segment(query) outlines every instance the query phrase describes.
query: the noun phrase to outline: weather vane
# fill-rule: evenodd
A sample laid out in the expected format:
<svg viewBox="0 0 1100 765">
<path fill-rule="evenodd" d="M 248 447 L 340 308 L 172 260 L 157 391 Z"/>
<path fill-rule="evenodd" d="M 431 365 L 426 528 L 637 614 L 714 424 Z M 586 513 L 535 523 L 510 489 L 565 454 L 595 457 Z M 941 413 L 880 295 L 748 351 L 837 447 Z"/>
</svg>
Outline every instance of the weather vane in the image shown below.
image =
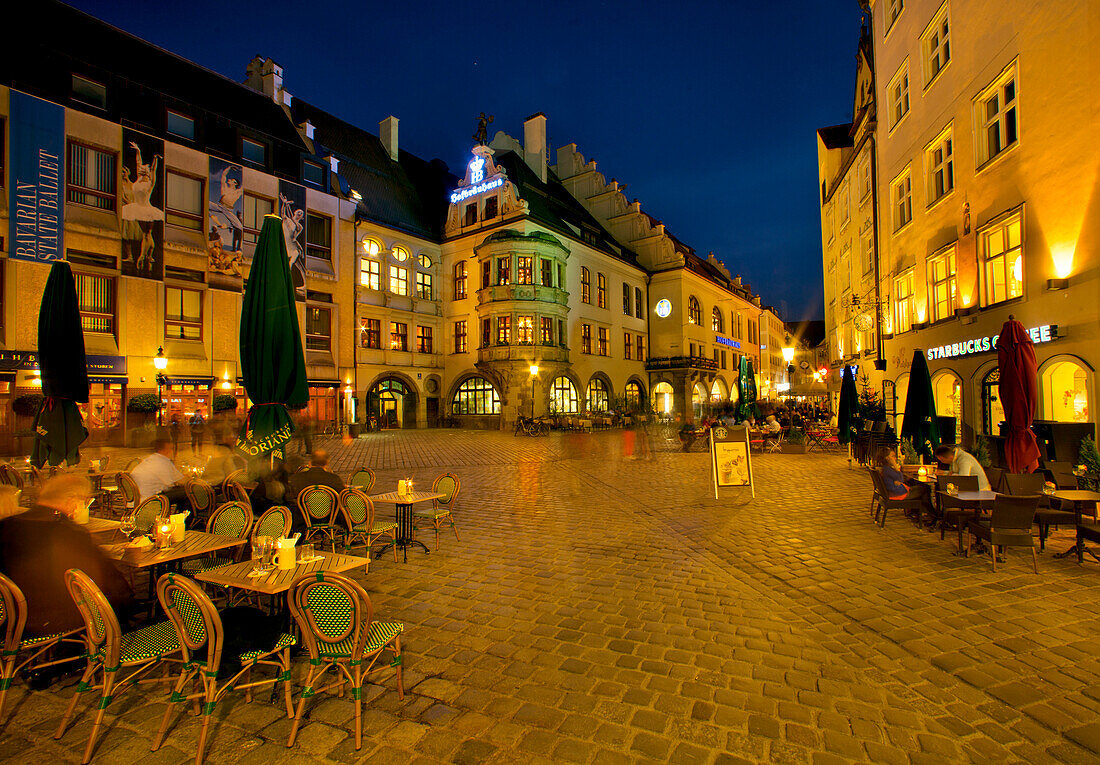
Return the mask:
<svg viewBox="0 0 1100 765">
<path fill-rule="evenodd" d="M 495 116 L 491 115 L 486 116 L 485 112 L 481 112 L 478 124 L 477 130 L 472 137 L 475 142 L 479 145 L 486 145 L 487 133 L 487 128 L 488 124 L 493 122 Z"/>
</svg>

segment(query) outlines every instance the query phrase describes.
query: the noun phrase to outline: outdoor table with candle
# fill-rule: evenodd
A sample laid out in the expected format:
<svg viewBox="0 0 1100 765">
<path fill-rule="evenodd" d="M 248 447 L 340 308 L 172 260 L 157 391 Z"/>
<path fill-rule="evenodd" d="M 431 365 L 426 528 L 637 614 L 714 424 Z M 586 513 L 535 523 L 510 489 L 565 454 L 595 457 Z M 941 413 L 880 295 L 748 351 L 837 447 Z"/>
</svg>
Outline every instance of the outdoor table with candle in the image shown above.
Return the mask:
<svg viewBox="0 0 1100 765">
<path fill-rule="evenodd" d="M 134 568 L 146 568 L 178 561 L 244 545 L 247 540 L 239 538 L 196 531 L 187 531 L 181 541 L 172 543 L 169 547 L 160 548 L 156 545 L 144 548 L 131 547 L 126 543 L 107 545 L 103 547 L 107 557 Z"/>
<path fill-rule="evenodd" d="M 973 491 L 937 492 L 937 494 L 950 497 L 966 506 L 974 508 L 974 520 L 981 518 L 983 506 L 992 503 L 997 495 L 997 492 L 986 490 Z M 960 519 L 958 526 L 958 548 L 955 554 L 959 555 L 963 554 L 963 535 L 966 524 Z M 974 549 L 981 552 L 981 543 L 979 539 L 979 546 Z"/>
<path fill-rule="evenodd" d="M 224 587 L 228 587 L 264 595 L 276 595 L 287 591 L 295 580 L 302 576 L 320 571 L 339 573 L 360 567 L 367 568 L 370 559 L 354 556 L 317 551 L 312 560 L 299 562 L 292 568 L 273 567 L 270 571 L 254 576 L 255 565 L 251 560 L 217 568 L 196 575 L 196 580 Z"/>
<path fill-rule="evenodd" d="M 413 538 L 413 516 L 412 507 L 416 503 L 442 498 L 443 494 L 430 491 L 411 492 L 403 491 L 406 482 L 402 481 L 399 485 L 398 491 L 369 496 L 373 502 L 393 502 L 396 507 L 396 518 L 398 525 L 398 530 L 396 542 L 386 544 L 375 556 L 379 557 L 394 543 L 403 550 L 404 561 L 407 562 L 407 550 L 410 545 L 420 545 L 426 553 L 430 552 L 429 548 L 423 543 Z"/>
<path fill-rule="evenodd" d="M 1074 507 L 1076 532 L 1076 543 L 1066 551 L 1054 555 L 1055 558 L 1063 558 L 1076 553 L 1079 563 L 1083 563 L 1085 552 L 1096 559 L 1100 561 L 1100 555 L 1086 547 L 1085 543 L 1086 539 L 1100 542 L 1100 531 L 1093 527 L 1085 527 L 1082 523 L 1082 515 L 1081 508 L 1082 504 L 1100 502 L 1100 492 L 1081 490 L 1062 490 L 1053 492 L 1049 494 L 1064 504 L 1070 504 Z"/>
</svg>

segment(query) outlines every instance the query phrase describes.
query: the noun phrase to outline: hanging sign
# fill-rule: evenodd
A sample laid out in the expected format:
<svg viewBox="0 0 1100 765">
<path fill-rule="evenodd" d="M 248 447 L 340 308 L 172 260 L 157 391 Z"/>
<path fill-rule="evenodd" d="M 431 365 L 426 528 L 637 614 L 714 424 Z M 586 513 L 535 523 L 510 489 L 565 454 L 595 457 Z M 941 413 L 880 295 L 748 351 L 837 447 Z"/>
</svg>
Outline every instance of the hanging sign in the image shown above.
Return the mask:
<svg viewBox="0 0 1100 765">
<path fill-rule="evenodd" d="M 9 236 L 11 241 L 10 258 L 47 263 L 63 257 L 63 222 L 64 202 L 60 195 L 64 163 L 65 133 L 65 112 L 63 107 L 12 89 L 10 93 L 10 159 L 12 188 L 10 192 L 11 218 Z"/>
<path fill-rule="evenodd" d="M 719 499 L 719 489 L 749 486 L 754 499 L 755 491 L 752 470 L 748 427 L 727 427 L 723 425 L 714 425 L 710 431 L 712 473 L 716 499 Z"/>
</svg>

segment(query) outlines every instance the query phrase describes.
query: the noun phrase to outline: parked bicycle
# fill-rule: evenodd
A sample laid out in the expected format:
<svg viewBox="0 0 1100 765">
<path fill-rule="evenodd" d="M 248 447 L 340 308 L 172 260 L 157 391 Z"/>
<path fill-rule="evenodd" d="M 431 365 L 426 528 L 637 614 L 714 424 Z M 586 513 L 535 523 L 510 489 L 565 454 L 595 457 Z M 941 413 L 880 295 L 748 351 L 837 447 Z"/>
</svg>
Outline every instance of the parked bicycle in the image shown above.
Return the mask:
<svg viewBox="0 0 1100 765">
<path fill-rule="evenodd" d="M 517 418 L 514 430 L 514 435 L 541 436 L 546 436 L 549 432 L 549 424 L 542 420 L 520 416 Z"/>
</svg>

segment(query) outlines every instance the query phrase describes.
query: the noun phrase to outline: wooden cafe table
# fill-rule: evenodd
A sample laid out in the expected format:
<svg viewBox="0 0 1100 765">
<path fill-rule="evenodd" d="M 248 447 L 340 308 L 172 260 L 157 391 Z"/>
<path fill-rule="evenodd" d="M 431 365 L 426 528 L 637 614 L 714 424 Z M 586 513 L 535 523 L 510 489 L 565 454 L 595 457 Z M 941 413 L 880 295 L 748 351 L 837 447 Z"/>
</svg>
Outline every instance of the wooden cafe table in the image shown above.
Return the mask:
<svg viewBox="0 0 1100 765">
<path fill-rule="evenodd" d="M 443 497 L 443 494 L 430 491 L 421 491 L 401 494 L 396 491 L 369 496 L 371 500 L 376 503 L 381 502 L 394 503 L 396 507 L 396 518 L 398 526 L 396 541 L 385 546 L 375 556 L 379 557 L 394 543 L 403 550 L 404 562 L 407 562 L 407 550 L 410 545 L 416 544 L 421 546 L 426 553 L 430 552 L 429 548 L 423 543 L 413 538 L 413 513 L 412 508 L 415 503 L 424 502 Z"/>
<path fill-rule="evenodd" d="M 1091 541 L 1100 542 L 1100 527 L 1083 525 L 1081 508 L 1082 504 L 1100 502 L 1100 492 L 1081 490 L 1058 490 L 1049 495 L 1059 500 L 1064 505 L 1069 504 L 1073 506 L 1075 515 L 1076 537 L 1075 544 L 1065 552 L 1056 554 L 1052 557 L 1061 558 L 1076 554 L 1079 563 L 1083 563 L 1085 553 L 1099 560 L 1097 553 L 1087 548 L 1085 544 L 1086 539 Z"/>
<path fill-rule="evenodd" d="M 250 576 L 256 566 L 252 560 L 221 567 L 198 574 L 195 578 L 203 582 L 264 595 L 277 595 L 287 591 L 295 580 L 304 575 L 320 572 L 340 573 L 360 567 L 366 568 L 369 564 L 369 559 L 355 556 L 317 551 L 312 561 L 297 563 L 294 569 L 273 568 L 270 572 L 257 576 Z"/>
<path fill-rule="evenodd" d="M 990 490 L 978 490 L 976 491 L 962 491 L 952 494 L 942 491 L 936 493 L 945 497 L 949 497 L 964 506 L 974 508 L 974 520 L 979 518 L 984 504 L 993 502 L 998 493 Z M 958 554 L 963 554 L 963 534 L 965 525 L 960 518 L 958 525 Z"/>
<path fill-rule="evenodd" d="M 241 546 L 247 543 L 246 539 L 190 530 L 186 532 L 183 540 L 166 549 L 158 549 L 154 546 L 142 549 L 131 548 L 125 543 L 103 546 L 107 557 L 133 568 L 147 568 L 179 561 Z"/>
</svg>

